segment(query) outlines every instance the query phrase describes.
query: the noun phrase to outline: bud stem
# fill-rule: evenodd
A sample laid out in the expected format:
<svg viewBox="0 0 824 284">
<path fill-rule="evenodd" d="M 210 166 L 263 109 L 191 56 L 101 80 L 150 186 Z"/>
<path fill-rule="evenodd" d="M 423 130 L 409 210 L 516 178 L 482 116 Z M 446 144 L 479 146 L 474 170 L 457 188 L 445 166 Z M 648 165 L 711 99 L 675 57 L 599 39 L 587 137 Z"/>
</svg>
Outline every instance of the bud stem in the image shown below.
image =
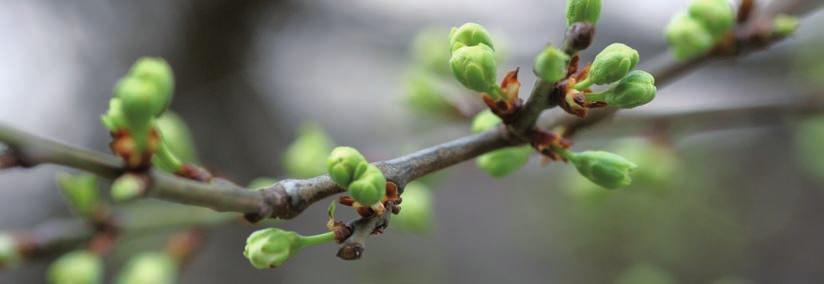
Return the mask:
<svg viewBox="0 0 824 284">
<path fill-rule="evenodd" d="M 330 231 L 325 233 L 315 235 L 307 236 L 302 236 L 300 239 L 300 246 L 301 248 L 318 245 L 325 243 L 330 242 L 335 240 L 335 233 Z"/>
<path fill-rule="evenodd" d="M 574 87 L 574 89 L 581 91 L 582 91 L 592 86 L 593 84 L 589 77 L 581 81 L 576 83 Z"/>
<path fill-rule="evenodd" d="M 183 165 L 181 161 L 171 152 L 168 146 L 165 141 L 161 141 L 161 143 L 159 143 L 158 150 L 155 156 L 156 159 L 155 164 L 156 166 L 165 171 L 171 173 L 177 173 L 182 169 Z"/>
<path fill-rule="evenodd" d="M 592 93 L 586 94 L 585 98 L 587 103 L 600 102 L 605 102 L 606 100 L 606 96 L 611 92 L 607 91 L 603 91 L 605 92 L 596 93 Z"/>
<path fill-rule="evenodd" d="M 494 86 L 488 91 L 489 96 L 495 101 L 500 101 L 505 100 L 505 97 L 502 91 L 498 85 Z"/>
<path fill-rule="evenodd" d="M 560 155 L 565 159 L 571 161 L 575 159 L 575 153 L 564 148 L 554 145 L 552 145 L 552 150 Z"/>
</svg>

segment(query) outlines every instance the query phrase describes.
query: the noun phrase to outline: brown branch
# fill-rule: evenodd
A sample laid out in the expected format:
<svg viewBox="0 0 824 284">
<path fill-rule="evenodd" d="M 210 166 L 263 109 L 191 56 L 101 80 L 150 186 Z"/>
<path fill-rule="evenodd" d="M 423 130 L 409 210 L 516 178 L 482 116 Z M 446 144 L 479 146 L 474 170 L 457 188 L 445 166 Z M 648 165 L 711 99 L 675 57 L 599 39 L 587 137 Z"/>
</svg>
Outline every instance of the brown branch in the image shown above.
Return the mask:
<svg viewBox="0 0 824 284">
<path fill-rule="evenodd" d="M 209 183 L 193 181 L 156 170 L 149 170 L 148 175 L 152 180 L 151 188 L 146 192 L 146 196 L 158 198 L 185 204 L 207 207 L 222 212 L 237 212 L 246 214 L 249 219 L 253 221 L 268 217 L 287 219 L 295 217 L 314 202 L 343 191 L 327 175 L 306 179 L 293 179 L 283 180 L 266 189 L 259 191 L 250 190 L 223 179 L 215 179 Z M 513 144 L 503 128 L 499 128 L 479 134 L 469 136 L 428 148 L 388 161 L 375 163 L 384 171 L 387 178 L 402 187 L 407 183 L 425 175 L 475 157 L 484 153 Z M 8 145 L 25 165 L 32 166 L 43 164 L 57 164 L 84 170 L 112 180 L 122 173 L 120 161 L 114 156 L 79 148 L 29 134 L 4 124 L 0 123 L 0 140 Z"/>
</svg>

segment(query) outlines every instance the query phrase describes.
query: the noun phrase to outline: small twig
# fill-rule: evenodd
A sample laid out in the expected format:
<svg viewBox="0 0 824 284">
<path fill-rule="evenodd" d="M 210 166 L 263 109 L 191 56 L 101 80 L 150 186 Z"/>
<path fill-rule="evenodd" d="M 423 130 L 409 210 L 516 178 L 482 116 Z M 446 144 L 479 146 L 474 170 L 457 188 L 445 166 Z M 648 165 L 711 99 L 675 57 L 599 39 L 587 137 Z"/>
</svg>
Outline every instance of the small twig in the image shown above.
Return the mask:
<svg viewBox="0 0 824 284">
<path fill-rule="evenodd" d="M 355 260 L 361 257 L 365 248 L 365 244 L 366 240 L 370 235 L 383 232 L 381 231 L 388 226 L 391 213 L 388 212 L 381 216 L 373 216 L 361 218 L 352 222 L 347 226 L 350 228 L 351 234 L 343 243 L 339 249 L 337 255 L 340 258 L 346 260 Z"/>
</svg>

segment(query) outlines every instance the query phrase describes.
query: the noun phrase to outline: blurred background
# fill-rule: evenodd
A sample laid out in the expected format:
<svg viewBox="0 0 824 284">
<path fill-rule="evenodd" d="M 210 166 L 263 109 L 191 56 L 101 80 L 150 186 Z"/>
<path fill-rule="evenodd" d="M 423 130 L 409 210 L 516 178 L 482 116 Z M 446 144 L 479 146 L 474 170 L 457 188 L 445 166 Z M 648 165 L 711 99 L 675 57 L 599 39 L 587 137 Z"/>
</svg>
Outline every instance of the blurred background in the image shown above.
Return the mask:
<svg viewBox="0 0 824 284">
<path fill-rule="evenodd" d="M 189 123 L 203 165 L 243 185 L 259 176 L 289 177 L 281 162 L 302 124 L 315 122 L 335 144 L 358 147 L 371 160 L 383 160 L 469 134 L 469 120 L 459 115 L 436 115 L 416 110 L 409 100 L 409 77 L 419 63 L 413 41 L 423 31 L 437 34 L 468 21 L 484 24 L 506 53 L 502 69 L 530 70 L 534 56 L 548 42 L 561 43 L 565 26 L 563 1 L 451 1 L 325 0 L 303 1 L 113 1 L 3 0 L 0 5 L 0 121 L 45 136 L 87 148 L 108 152 L 109 133 L 99 122 L 115 83 L 139 56 L 163 56 L 173 67 L 177 84 L 172 109 Z M 556 163 L 543 166 L 535 156 L 526 168 L 507 178 L 492 179 L 468 161 L 426 181 L 435 196 L 432 227 L 421 234 L 390 228 L 385 235 L 369 238 L 363 259 L 351 263 L 336 258 L 334 244 L 307 249 L 275 270 L 255 270 L 241 254 L 247 235 L 259 227 L 235 222 L 208 227 L 203 245 L 181 273 L 181 283 L 273 282 L 296 283 L 791 283 L 820 283 L 824 278 L 824 178 L 807 160 L 824 155 L 797 145 L 824 142 L 798 132 L 799 117 L 743 117 L 732 127 L 715 127 L 716 121 L 690 121 L 658 127 L 605 123 L 576 137 L 576 149 L 615 149 L 627 144 L 627 136 L 655 137 L 660 151 L 649 167 L 664 172 L 623 191 L 594 189 L 566 166 Z M 765 51 L 740 59 L 714 62 L 661 90 L 657 100 L 628 114 L 687 111 L 746 103 L 759 104 L 819 95 L 824 72 L 813 70 L 824 61 L 820 54 L 822 14 L 809 13 L 796 36 Z M 624 42 L 639 50 L 643 61 L 667 55 L 662 30 L 672 16 L 687 7 L 689 0 L 605 0 L 596 41 L 583 56 L 587 60 L 611 42 Z M 0 230 L 18 230 L 71 214 L 59 195 L 53 178 L 59 167 L 43 166 L 33 169 L 0 172 Z M 111 278 L 131 252 L 162 247 L 164 238 L 150 235 L 122 240 L 123 250 L 107 258 L 107 277 Z M 50 257 L 0 271 L 1 283 L 42 283 Z M 307 234 L 325 231 L 325 201 L 279 226 Z M 531 87 L 535 76 L 522 71 L 522 85 Z M 438 91 L 454 95 L 462 91 L 445 83 Z M 146 206 L 176 206 L 150 200 Z"/>
</svg>

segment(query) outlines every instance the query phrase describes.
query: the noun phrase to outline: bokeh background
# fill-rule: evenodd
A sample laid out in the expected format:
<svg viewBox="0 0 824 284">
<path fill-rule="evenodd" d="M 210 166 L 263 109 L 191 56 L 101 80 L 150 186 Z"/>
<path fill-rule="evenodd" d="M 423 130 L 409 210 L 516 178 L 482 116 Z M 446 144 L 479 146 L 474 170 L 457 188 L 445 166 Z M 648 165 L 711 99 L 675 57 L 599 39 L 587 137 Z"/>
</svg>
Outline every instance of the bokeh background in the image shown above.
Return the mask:
<svg viewBox="0 0 824 284">
<path fill-rule="evenodd" d="M 0 9 L 0 120 L 35 133 L 91 149 L 107 151 L 108 134 L 99 122 L 115 82 L 139 56 L 162 56 L 173 66 L 177 83 L 173 109 L 190 124 L 203 164 L 242 184 L 260 176 L 286 177 L 280 160 L 302 124 L 311 121 L 324 128 L 335 144 L 359 147 L 372 161 L 385 159 L 468 134 L 468 119 L 428 115 L 408 107 L 404 84 L 413 60 L 412 40 L 424 28 L 446 28 L 470 21 L 484 24 L 507 53 L 503 68 L 529 70 L 533 56 L 548 42 L 560 43 L 564 31 L 563 0 L 440 1 L 334 0 L 286 1 L 219 1 L 215 0 L 115 1 L 3 0 Z M 305 250 L 277 270 L 255 270 L 241 255 L 246 236 L 258 227 L 233 222 L 209 229 L 204 246 L 182 272 L 181 283 L 617 283 L 821 283 L 824 279 L 824 183 L 801 164 L 795 138 L 797 117 L 744 117 L 733 127 L 713 127 L 715 120 L 671 125 L 664 130 L 678 168 L 664 181 L 613 192 L 591 189 L 561 164 L 542 165 L 536 156 L 524 170 L 504 179 L 491 179 L 469 162 L 450 169 L 429 183 L 436 197 L 433 228 L 423 235 L 390 229 L 383 235 L 369 239 L 363 260 L 348 263 L 335 257 L 336 247 L 331 244 Z M 824 94 L 817 89 L 822 83 L 811 68 L 820 58 L 822 14 L 810 13 L 796 36 L 765 51 L 745 58 L 712 63 L 660 91 L 657 101 L 632 112 L 686 111 L 745 103 L 764 103 Z M 643 60 L 656 58 L 667 51 L 662 31 L 670 17 L 686 7 L 688 0 L 613 0 L 605 1 L 597 39 L 584 59 L 616 40 L 638 48 Z M 44 166 L 33 169 L 0 172 L 0 230 L 15 230 L 71 215 L 57 192 L 53 178 L 59 167 Z M 579 149 L 613 148 L 618 136 L 646 135 L 649 127 L 606 123 L 583 133 L 576 141 Z M 0 273 L 1 283 L 42 283 L 49 259 L 42 259 Z M 324 231 L 326 207 L 321 203 L 297 218 L 278 225 L 304 234 Z M 108 278 L 115 274 L 127 251 L 107 260 Z M 129 239 L 125 246 L 151 247 L 160 241 Z M 523 86 L 531 86 L 535 77 L 522 71 Z"/>
</svg>

